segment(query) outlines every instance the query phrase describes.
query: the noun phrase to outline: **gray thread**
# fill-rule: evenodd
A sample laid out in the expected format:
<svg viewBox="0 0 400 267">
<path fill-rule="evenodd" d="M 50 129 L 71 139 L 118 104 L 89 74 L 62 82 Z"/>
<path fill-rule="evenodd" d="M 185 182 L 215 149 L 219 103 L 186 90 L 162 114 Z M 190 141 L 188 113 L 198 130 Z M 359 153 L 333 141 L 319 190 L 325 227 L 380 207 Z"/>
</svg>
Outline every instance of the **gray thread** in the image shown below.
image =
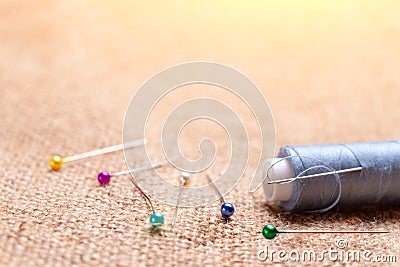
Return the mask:
<svg viewBox="0 0 400 267">
<path fill-rule="evenodd" d="M 277 156 L 288 160 L 293 168 L 296 177 L 292 182 L 292 197 L 287 201 L 282 201 L 278 203 L 284 210 L 306 212 L 325 212 L 336 206 L 351 207 L 366 205 L 400 205 L 400 142 L 396 141 L 357 143 L 324 145 L 298 146 L 294 147 L 290 146 L 282 147 Z M 328 176 L 302 180 L 296 178 L 305 175 L 325 172 L 324 169 L 335 171 L 362 166 L 362 171 L 339 175 L 335 174 Z M 267 171 L 266 178 L 270 180 L 268 174 L 273 163 Z"/>
<path fill-rule="evenodd" d="M 342 187 L 341 186 L 340 176 L 336 173 L 331 175 L 335 177 L 339 189 L 336 197 L 331 204 L 329 204 L 325 207 L 321 207 L 320 209 L 310 210 L 305 210 L 302 212 L 309 213 L 315 213 L 317 212 L 322 213 L 327 211 L 331 209 L 336 206 L 340 199 Z M 330 172 L 331 171 L 337 171 L 331 167 L 327 165 L 317 165 L 308 168 L 303 171 L 295 177 L 294 177 L 289 181 L 281 183 L 281 184 L 285 184 L 294 182 L 304 175 L 308 175 L 310 170 L 311 171 L 317 168 L 317 170 L 326 169 Z M 302 158 L 307 158 L 313 160 L 318 161 L 320 161 L 309 157 L 302 156 L 302 157 L 293 149 L 293 151 L 295 151 L 297 155 L 289 156 L 282 158 L 279 160 L 273 163 L 268 169 L 266 173 L 266 179 L 268 179 L 268 181 L 272 182 L 271 178 L 269 177 L 269 173 L 272 167 L 274 166 L 281 161 L 296 157 L 297 158 L 303 162 Z M 300 193 L 301 191 L 302 187 L 300 187 Z M 298 196 L 300 196 L 299 192 Z"/>
</svg>

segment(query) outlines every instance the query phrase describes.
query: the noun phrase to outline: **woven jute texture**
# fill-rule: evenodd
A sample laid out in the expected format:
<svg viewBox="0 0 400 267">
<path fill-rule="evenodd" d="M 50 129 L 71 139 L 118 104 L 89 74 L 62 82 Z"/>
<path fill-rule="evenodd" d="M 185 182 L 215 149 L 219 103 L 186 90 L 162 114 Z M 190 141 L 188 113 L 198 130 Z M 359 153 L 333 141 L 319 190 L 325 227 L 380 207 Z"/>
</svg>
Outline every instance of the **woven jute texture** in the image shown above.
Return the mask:
<svg viewBox="0 0 400 267">
<path fill-rule="evenodd" d="M 238 186 L 225 197 L 236 206 L 235 216 L 226 224 L 219 216 L 219 201 L 195 208 L 180 209 L 175 227 L 169 227 L 174 208 L 155 201 L 155 207 L 165 215 L 166 225 L 160 230 L 151 230 L 148 221 L 150 210 L 127 176 L 116 177 L 108 187 L 99 186 L 95 177 L 100 170 L 118 171 L 126 168 L 122 152 L 115 153 L 65 165 L 60 172 L 49 171 L 48 161 L 53 154 L 70 155 L 120 143 L 124 114 L 130 99 L 143 81 L 164 68 L 183 62 L 197 60 L 214 61 L 234 66 L 252 79 L 260 88 L 270 104 L 276 122 L 277 146 L 399 139 L 400 67 L 400 5 L 398 1 L 315 1 L 293 2 L 271 1 L 258 2 L 202 1 L 191 3 L 184 1 L 62 1 L 52 0 L 25 1 L 1 0 L 0 9 L 0 266 L 173 266 L 177 265 L 204 266 L 257 266 L 270 264 L 257 259 L 261 249 L 292 251 L 339 249 L 337 243 L 342 238 L 348 245 L 343 250 L 372 251 L 372 257 L 380 255 L 396 255 L 400 262 L 399 228 L 400 210 L 395 207 L 380 208 L 366 207 L 350 210 L 336 209 L 324 214 L 292 214 L 283 212 L 267 203 L 261 190 L 254 195 L 247 193 L 252 171 L 247 171 Z M 390 235 L 321 235 L 287 234 L 270 241 L 264 239 L 260 231 L 267 222 L 284 229 L 390 230 Z M 302 262 L 281 262 L 275 257 L 275 264 L 290 264 L 339 265 L 353 263 L 344 261 Z M 182 142 L 187 153 L 197 152 L 197 134 L 193 134 L 194 145 L 188 133 Z M 253 155 L 259 150 L 254 129 L 250 128 L 249 133 Z M 213 169 L 212 176 L 218 175 L 226 159 L 222 154 Z M 257 158 L 251 157 L 249 166 L 254 168 Z M 205 132 L 215 136 L 214 128 L 208 127 Z M 191 95 L 187 93 L 170 101 Z M 155 118 L 166 114 L 154 113 Z M 156 159 L 157 145 L 153 145 Z"/>
</svg>

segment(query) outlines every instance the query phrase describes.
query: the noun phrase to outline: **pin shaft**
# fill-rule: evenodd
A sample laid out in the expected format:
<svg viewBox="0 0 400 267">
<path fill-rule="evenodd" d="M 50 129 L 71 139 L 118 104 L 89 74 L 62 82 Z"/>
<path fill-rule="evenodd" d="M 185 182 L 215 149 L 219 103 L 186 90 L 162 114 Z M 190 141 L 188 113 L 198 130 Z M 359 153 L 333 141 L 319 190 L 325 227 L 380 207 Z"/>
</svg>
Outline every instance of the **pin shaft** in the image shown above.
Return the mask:
<svg viewBox="0 0 400 267">
<path fill-rule="evenodd" d="M 177 213 L 180 202 L 180 199 L 183 187 L 184 186 L 186 181 L 185 178 L 181 177 L 181 178 L 180 182 L 181 181 L 178 193 L 178 197 L 177 202 L 173 216 L 173 218 L 171 224 L 173 227 L 176 221 Z"/>
<path fill-rule="evenodd" d="M 63 158 L 63 163 L 66 163 L 91 157 L 109 153 L 131 148 L 142 146 L 146 144 L 146 140 L 145 139 L 141 139 L 139 140 L 133 141 L 128 143 L 116 145 L 104 148 L 99 149 L 92 151 L 79 154 L 76 155 Z"/>
<path fill-rule="evenodd" d="M 269 184 L 278 184 L 291 182 L 295 180 L 304 179 L 315 178 L 319 177 L 332 175 L 336 174 L 340 174 L 352 172 L 361 171 L 362 169 L 362 167 L 354 167 L 356 168 L 352 168 L 335 171 L 321 173 L 303 176 L 296 177 L 283 179 L 279 180 L 271 181 L 266 182 Z"/>
<path fill-rule="evenodd" d="M 150 205 L 151 209 L 152 209 L 153 213 L 155 213 L 155 209 L 152 202 L 150 198 L 138 184 L 135 179 L 134 179 L 132 175 L 131 177 L 131 181 L 132 183 L 140 192 L 146 199 Z"/>
<path fill-rule="evenodd" d="M 308 233 L 325 234 L 323 233 L 332 234 L 376 234 L 389 233 L 389 231 L 343 231 L 329 230 L 323 231 L 325 230 L 278 230 L 278 233 Z"/>
<path fill-rule="evenodd" d="M 114 177 L 124 175 L 131 173 L 135 173 L 146 170 L 158 168 L 162 166 L 164 166 L 170 164 L 169 161 L 164 161 L 159 163 L 158 163 L 150 165 L 151 166 L 145 166 L 132 169 L 131 169 L 120 171 L 112 174 L 110 175 Z"/>
<path fill-rule="evenodd" d="M 225 203 L 224 197 L 223 196 L 216 186 L 215 185 L 213 181 L 211 179 L 208 173 L 207 175 L 206 175 L 209 182 L 213 187 L 214 189 L 218 194 L 219 195 L 222 202 Z"/>
</svg>

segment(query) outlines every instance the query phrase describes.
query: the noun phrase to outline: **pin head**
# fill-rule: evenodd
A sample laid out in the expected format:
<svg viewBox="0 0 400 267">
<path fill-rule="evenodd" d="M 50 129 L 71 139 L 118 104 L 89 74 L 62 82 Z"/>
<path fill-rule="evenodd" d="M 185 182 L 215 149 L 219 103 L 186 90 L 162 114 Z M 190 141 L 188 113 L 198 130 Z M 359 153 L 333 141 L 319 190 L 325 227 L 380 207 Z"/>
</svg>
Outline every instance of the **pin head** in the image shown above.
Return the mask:
<svg viewBox="0 0 400 267">
<path fill-rule="evenodd" d="M 232 216 L 234 213 L 234 209 L 235 211 L 233 204 L 229 203 L 223 203 L 221 207 L 221 214 L 224 218 L 228 218 Z"/>
<path fill-rule="evenodd" d="M 54 155 L 51 159 L 49 163 L 50 166 L 52 170 L 56 171 L 60 170 L 60 169 L 62 165 L 63 161 L 61 157 L 57 155 Z"/>
<path fill-rule="evenodd" d="M 278 231 L 275 226 L 271 224 L 266 224 L 268 225 L 265 225 L 262 231 L 263 236 L 267 239 L 271 239 L 275 238 L 278 232 Z"/>
<path fill-rule="evenodd" d="M 181 178 L 180 176 L 181 186 L 186 185 L 188 181 L 190 178 L 190 174 L 186 172 L 181 172 Z"/>
<path fill-rule="evenodd" d="M 100 172 L 98 175 L 98 181 L 101 185 L 105 185 L 109 183 L 111 178 L 111 175 L 107 172 Z"/>
<path fill-rule="evenodd" d="M 164 216 L 159 212 L 153 212 L 151 216 L 150 217 L 150 222 L 153 227 L 157 227 L 163 225 L 164 223 Z"/>
</svg>

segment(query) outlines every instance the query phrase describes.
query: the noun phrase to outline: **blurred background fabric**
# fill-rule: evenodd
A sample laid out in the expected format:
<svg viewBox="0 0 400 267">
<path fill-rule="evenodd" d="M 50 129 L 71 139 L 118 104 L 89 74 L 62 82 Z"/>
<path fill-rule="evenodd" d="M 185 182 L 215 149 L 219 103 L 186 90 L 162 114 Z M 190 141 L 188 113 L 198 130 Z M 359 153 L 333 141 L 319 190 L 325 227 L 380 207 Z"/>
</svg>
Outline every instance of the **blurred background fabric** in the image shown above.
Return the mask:
<svg viewBox="0 0 400 267">
<path fill-rule="evenodd" d="M 55 1 L 18 1 L 2 0 L 0 4 L 0 152 L 0 265 L 5 266 L 58 266 L 107 265 L 129 266 L 188 265 L 261 265 L 256 253 L 266 245 L 275 249 L 313 249 L 320 251 L 334 247 L 338 238 L 347 239 L 350 249 L 369 250 L 376 254 L 399 254 L 399 227 L 400 212 L 398 208 L 342 210 L 337 209 L 324 214 L 288 214 L 268 205 L 261 191 L 254 195 L 248 194 L 248 185 L 251 178 L 247 172 L 241 183 L 225 198 L 236 206 L 236 213 L 228 224 L 219 217 L 219 202 L 196 208 L 180 209 L 177 223 L 174 228 L 167 226 L 161 231 L 150 231 L 148 221 L 149 211 L 138 191 L 133 189 L 127 177 L 119 177 L 106 187 L 97 186 L 96 173 L 103 170 L 116 171 L 126 168 L 122 152 L 99 157 L 66 166 L 59 172 L 50 172 L 47 162 L 53 154 L 69 155 L 120 143 L 124 114 L 131 98 L 142 83 L 154 74 L 172 65 L 197 60 L 212 61 L 233 66 L 249 77 L 259 86 L 269 103 L 275 119 L 277 146 L 388 140 L 399 140 L 400 66 L 400 1 L 185 1 Z M 381 236 L 361 235 L 286 235 L 269 242 L 262 237 L 261 230 L 266 223 L 274 223 L 278 228 L 305 229 L 387 229 L 393 233 Z M 160 203 L 155 203 L 169 222 L 174 208 Z"/>
</svg>

